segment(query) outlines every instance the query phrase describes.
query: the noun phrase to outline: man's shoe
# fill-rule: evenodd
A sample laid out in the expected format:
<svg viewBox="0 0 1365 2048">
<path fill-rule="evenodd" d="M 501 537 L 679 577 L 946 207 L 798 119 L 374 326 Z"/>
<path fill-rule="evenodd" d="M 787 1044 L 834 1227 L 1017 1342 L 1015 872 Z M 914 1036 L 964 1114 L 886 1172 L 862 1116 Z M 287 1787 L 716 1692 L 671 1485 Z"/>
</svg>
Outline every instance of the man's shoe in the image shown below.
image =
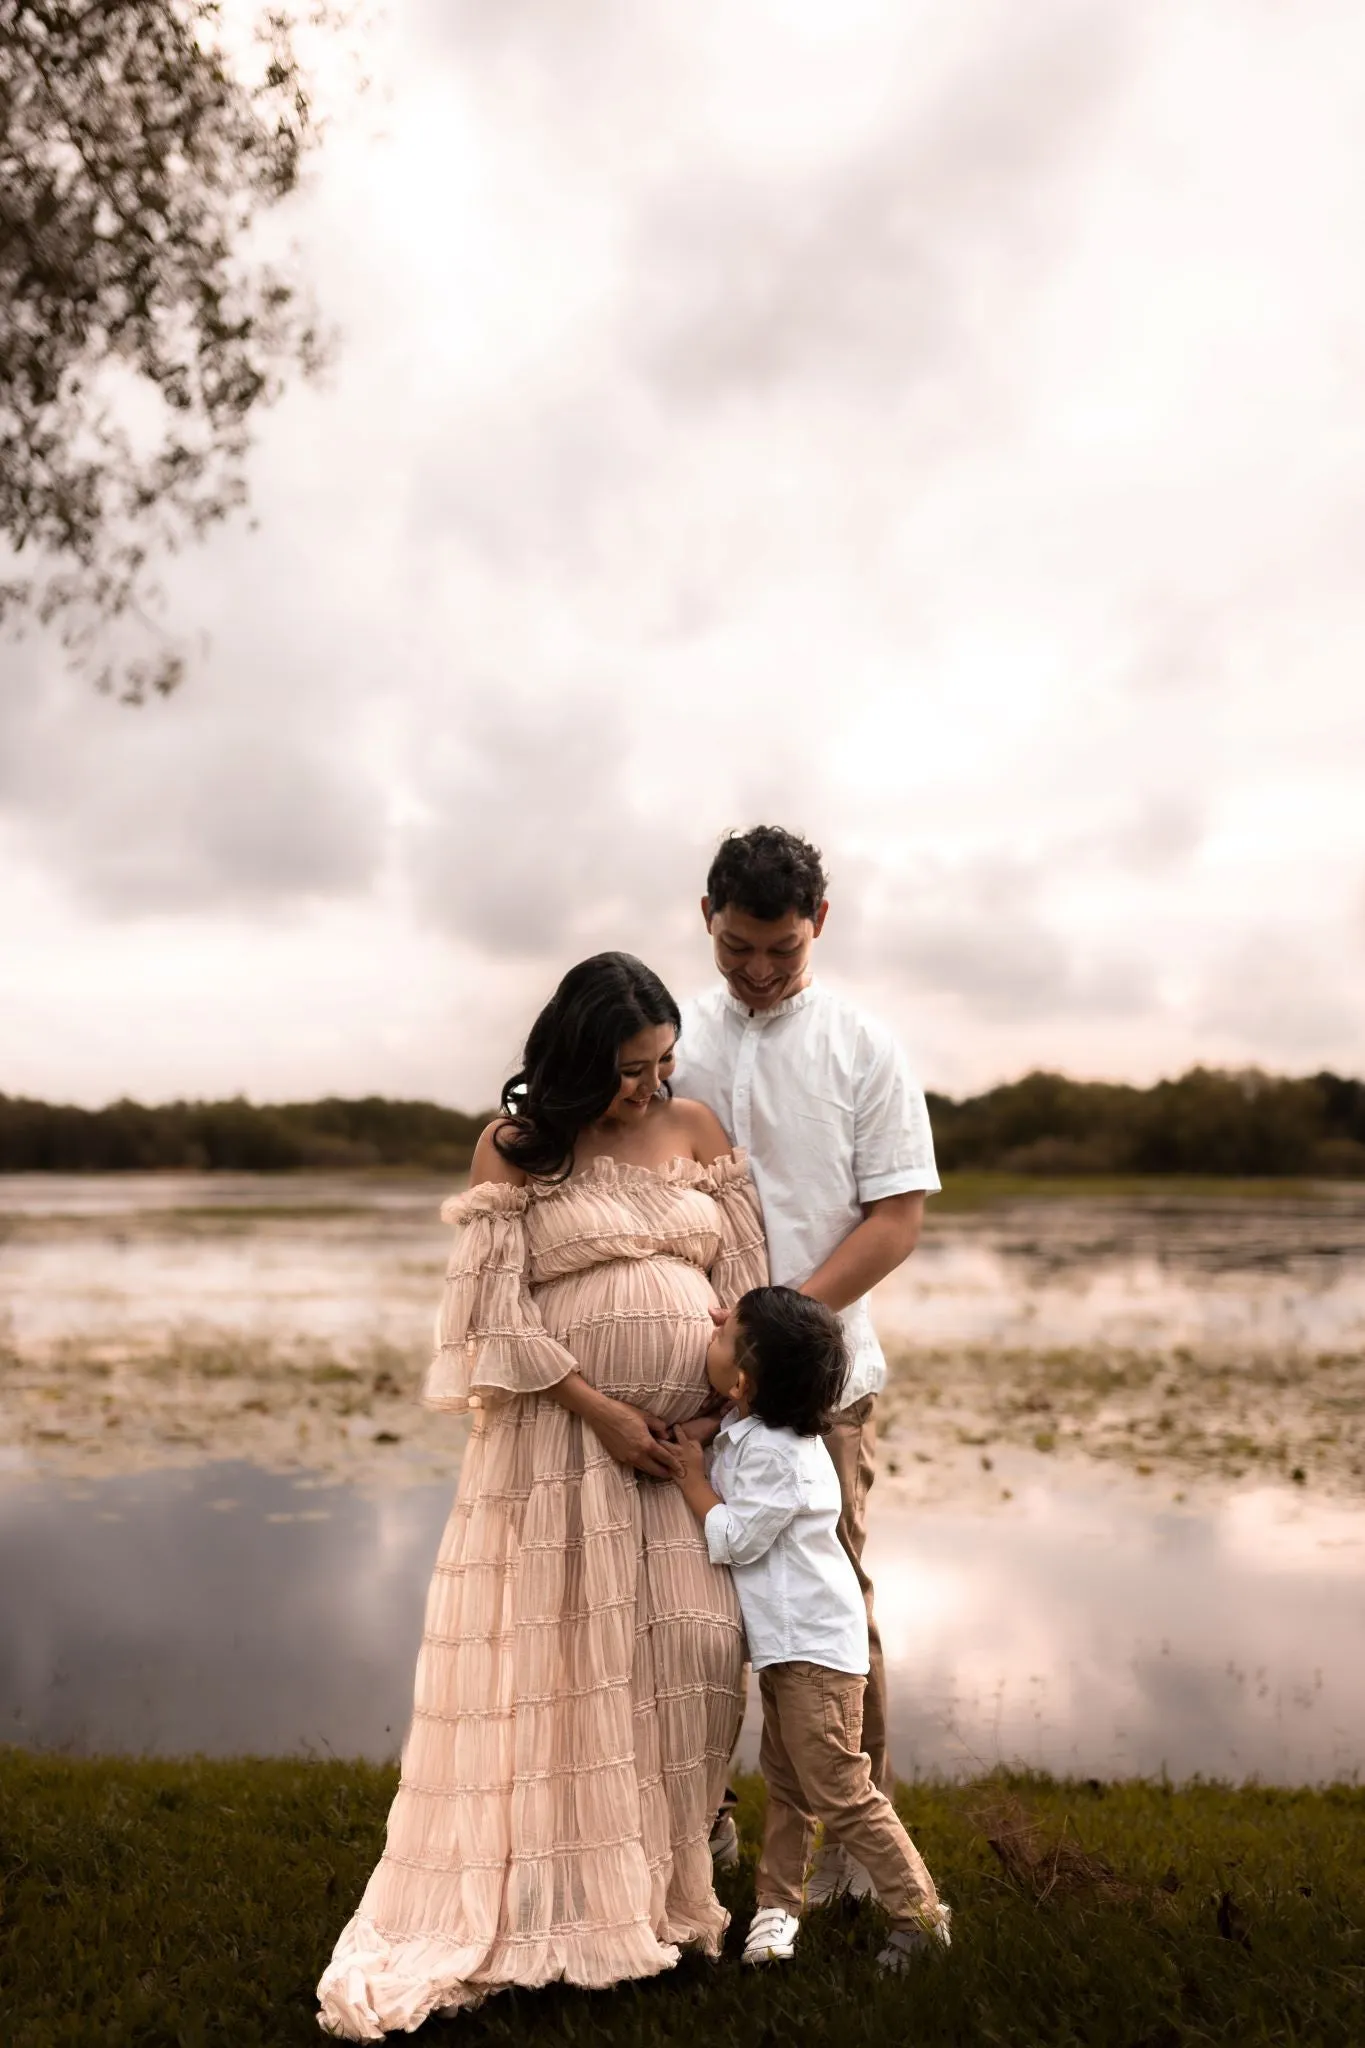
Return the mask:
<svg viewBox="0 0 1365 2048">
<path fill-rule="evenodd" d="M 808 1910 L 828 1905 L 845 1896 L 856 1901 L 873 1895 L 873 1886 L 867 1871 L 836 1842 L 826 1841 L 817 1853 L 806 1884 L 805 1901 Z"/>
<path fill-rule="evenodd" d="M 742 1959 L 745 1964 L 757 1964 L 792 1958 L 801 1920 L 780 1908 L 760 1908 L 754 1915 L 748 1930 Z"/>
<path fill-rule="evenodd" d="M 942 1904 L 936 1917 L 919 1926 L 893 1931 L 876 1959 L 877 1968 L 884 1973 L 898 1973 L 914 1967 L 918 1960 L 928 1955 L 947 1950 L 951 1945 L 951 1909 Z"/>
<path fill-rule="evenodd" d="M 740 1859 L 739 1839 L 735 1820 L 729 1812 L 723 1812 L 715 1822 L 709 1839 L 713 1868 L 717 1870 L 729 1870 L 737 1867 Z"/>
</svg>

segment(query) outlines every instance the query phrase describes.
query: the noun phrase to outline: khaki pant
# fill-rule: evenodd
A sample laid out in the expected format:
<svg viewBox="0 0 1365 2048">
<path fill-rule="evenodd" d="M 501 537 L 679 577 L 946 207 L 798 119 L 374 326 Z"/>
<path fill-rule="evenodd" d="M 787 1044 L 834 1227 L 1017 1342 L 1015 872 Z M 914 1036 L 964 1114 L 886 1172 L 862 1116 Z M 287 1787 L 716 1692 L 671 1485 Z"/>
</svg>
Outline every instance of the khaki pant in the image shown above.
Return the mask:
<svg viewBox="0 0 1365 2048">
<path fill-rule="evenodd" d="M 876 1475 L 876 1430 L 873 1394 L 838 1412 L 824 1438 L 840 1481 L 842 1508 L 837 1534 L 852 1563 L 866 1606 L 870 1664 L 863 1711 L 863 1749 L 869 1759 L 873 1784 L 890 1798 L 895 1784 L 887 1749 L 887 1697 L 883 1654 L 873 1610 L 873 1585 L 862 1564 L 867 1527 L 867 1497 Z"/>
<path fill-rule="evenodd" d="M 757 1905 L 801 1915 L 805 1875 L 816 1822 L 867 1870 L 880 1901 L 897 1927 L 909 1927 L 937 1917 L 938 1898 L 927 1868 L 888 1799 L 872 1782 L 869 1760 L 861 1745 L 864 1679 L 804 1661 L 769 1666 L 759 1673 L 764 1720 L 759 1763 L 767 1786 L 767 1815 L 756 1884 Z"/>
</svg>

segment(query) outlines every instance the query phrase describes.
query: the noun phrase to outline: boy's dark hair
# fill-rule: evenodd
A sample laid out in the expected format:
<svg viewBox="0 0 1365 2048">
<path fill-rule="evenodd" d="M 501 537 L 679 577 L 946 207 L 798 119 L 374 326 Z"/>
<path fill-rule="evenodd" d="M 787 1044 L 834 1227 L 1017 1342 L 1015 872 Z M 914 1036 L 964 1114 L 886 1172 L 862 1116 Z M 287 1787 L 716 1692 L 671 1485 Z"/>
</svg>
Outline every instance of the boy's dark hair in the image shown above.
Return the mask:
<svg viewBox="0 0 1365 2048">
<path fill-rule="evenodd" d="M 750 1410 L 771 1427 L 788 1427 L 801 1437 L 821 1434 L 829 1427 L 845 1383 L 848 1361 L 843 1328 L 838 1316 L 825 1305 L 786 1286 L 765 1286 L 748 1291 L 736 1305 L 736 1361 L 750 1380 Z"/>
<path fill-rule="evenodd" d="M 728 834 L 719 845 L 708 874 L 706 891 L 713 913 L 731 905 L 759 921 L 772 922 L 793 911 L 813 921 L 826 894 L 826 879 L 819 850 L 801 837 L 775 826 L 758 825 L 745 832 Z"/>
</svg>

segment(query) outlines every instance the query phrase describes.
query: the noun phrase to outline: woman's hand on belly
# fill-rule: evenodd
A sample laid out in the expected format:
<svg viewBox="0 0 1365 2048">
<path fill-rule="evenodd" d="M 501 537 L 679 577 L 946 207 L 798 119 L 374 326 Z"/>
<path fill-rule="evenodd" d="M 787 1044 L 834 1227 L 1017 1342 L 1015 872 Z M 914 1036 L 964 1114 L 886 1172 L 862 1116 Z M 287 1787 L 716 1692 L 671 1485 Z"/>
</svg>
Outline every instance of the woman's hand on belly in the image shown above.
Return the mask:
<svg viewBox="0 0 1365 2048">
<path fill-rule="evenodd" d="M 589 1423 L 603 1445 L 618 1461 L 652 1477 L 670 1479 L 678 1477 L 680 1462 L 676 1450 L 667 1440 L 671 1425 L 646 1411 L 604 1396 L 605 1409 L 601 1415 L 590 1418 Z"/>
<path fill-rule="evenodd" d="M 666 1439 L 671 1425 L 654 1414 L 590 1387 L 578 1372 L 572 1372 L 548 1391 L 548 1397 L 578 1416 L 595 1432 L 606 1451 L 621 1463 L 659 1480 L 676 1478 L 681 1464 L 676 1450 Z"/>
</svg>

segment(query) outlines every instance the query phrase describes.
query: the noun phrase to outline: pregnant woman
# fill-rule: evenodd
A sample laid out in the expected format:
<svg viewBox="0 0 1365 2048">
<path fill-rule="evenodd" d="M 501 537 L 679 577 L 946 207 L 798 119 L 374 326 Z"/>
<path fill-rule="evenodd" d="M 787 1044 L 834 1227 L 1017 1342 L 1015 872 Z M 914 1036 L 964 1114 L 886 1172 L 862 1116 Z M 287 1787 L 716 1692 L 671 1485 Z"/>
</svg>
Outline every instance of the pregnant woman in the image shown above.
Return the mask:
<svg viewBox="0 0 1365 2048">
<path fill-rule="evenodd" d="M 532 1028 L 523 1062 L 475 1153 L 470 1190 L 444 1206 L 456 1233 L 425 1398 L 435 1407 L 472 1410 L 473 1428 L 428 1596 L 413 1715 L 383 1855 L 319 1985 L 321 2027 L 342 2038 L 372 2041 L 510 1985 L 606 1985 L 670 1968 L 682 1942 L 716 1953 L 727 1919 L 714 1893 L 708 1838 L 741 1714 L 742 1638 L 736 1597 L 671 1478 L 679 1461 L 665 1433 L 705 1407 L 711 1313 L 767 1278 L 760 1215 L 748 1169 L 709 1110 L 668 1093 L 680 1013 L 667 990 L 639 960 L 609 952 L 572 968 Z"/>
</svg>

